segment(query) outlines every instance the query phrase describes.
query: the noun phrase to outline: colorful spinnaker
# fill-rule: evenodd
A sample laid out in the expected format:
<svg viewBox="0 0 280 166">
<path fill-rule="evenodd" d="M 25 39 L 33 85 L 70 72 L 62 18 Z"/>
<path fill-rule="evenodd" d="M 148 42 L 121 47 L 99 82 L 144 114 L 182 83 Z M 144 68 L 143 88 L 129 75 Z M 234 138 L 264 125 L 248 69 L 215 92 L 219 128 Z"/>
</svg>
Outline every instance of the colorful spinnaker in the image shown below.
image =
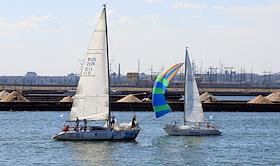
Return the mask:
<svg viewBox="0 0 280 166">
<path fill-rule="evenodd" d="M 178 63 L 167 70 L 159 74 L 154 84 L 152 95 L 152 104 L 156 117 L 157 118 L 162 116 L 171 111 L 171 109 L 169 105 L 168 105 L 164 96 L 164 94 L 166 90 L 168 85 L 171 80 L 176 74 L 180 68 L 183 64 L 184 63 Z"/>
</svg>

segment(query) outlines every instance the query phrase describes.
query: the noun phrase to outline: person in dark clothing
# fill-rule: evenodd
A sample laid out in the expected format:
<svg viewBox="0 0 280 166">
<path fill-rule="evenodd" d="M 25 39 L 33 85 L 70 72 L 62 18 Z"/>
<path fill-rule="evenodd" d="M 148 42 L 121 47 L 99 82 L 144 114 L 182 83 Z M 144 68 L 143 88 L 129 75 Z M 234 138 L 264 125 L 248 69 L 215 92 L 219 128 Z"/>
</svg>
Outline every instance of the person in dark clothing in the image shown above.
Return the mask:
<svg viewBox="0 0 280 166">
<path fill-rule="evenodd" d="M 136 126 L 136 115 L 134 115 L 132 119 L 132 121 L 131 128 L 135 128 Z"/>
<path fill-rule="evenodd" d="M 87 122 L 85 118 L 84 120 L 84 131 L 86 131 L 87 127 Z"/>
<path fill-rule="evenodd" d="M 115 123 L 115 117 L 113 115 L 110 119 L 110 128 L 113 128 Z"/>
<path fill-rule="evenodd" d="M 78 131 L 79 131 L 79 119 L 80 118 L 76 117 L 76 125 L 75 130 Z"/>
<path fill-rule="evenodd" d="M 113 115 L 112 119 L 112 123 L 111 121 L 112 127 L 114 127 L 115 121 L 115 117 Z"/>
</svg>

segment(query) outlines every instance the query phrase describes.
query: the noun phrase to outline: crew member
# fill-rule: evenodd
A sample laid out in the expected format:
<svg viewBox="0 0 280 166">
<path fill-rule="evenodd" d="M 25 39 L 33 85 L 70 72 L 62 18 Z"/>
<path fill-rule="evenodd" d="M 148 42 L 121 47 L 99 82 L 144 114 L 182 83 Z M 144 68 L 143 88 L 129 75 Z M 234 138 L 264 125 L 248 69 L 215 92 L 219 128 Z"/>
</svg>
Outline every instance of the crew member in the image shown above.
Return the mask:
<svg viewBox="0 0 280 166">
<path fill-rule="evenodd" d="M 65 132 L 69 131 L 69 125 L 67 125 L 63 127 L 63 131 Z"/>
<path fill-rule="evenodd" d="M 80 118 L 76 117 L 76 125 L 75 130 L 78 131 L 79 131 L 79 119 Z"/>
<path fill-rule="evenodd" d="M 87 122 L 85 118 L 84 120 L 84 131 L 86 131 L 87 127 Z"/>
<path fill-rule="evenodd" d="M 134 115 L 132 119 L 132 121 L 131 128 L 135 128 L 136 126 L 136 115 Z"/>
<path fill-rule="evenodd" d="M 113 115 L 110 120 L 110 127 L 113 128 L 115 123 L 115 117 Z"/>
</svg>

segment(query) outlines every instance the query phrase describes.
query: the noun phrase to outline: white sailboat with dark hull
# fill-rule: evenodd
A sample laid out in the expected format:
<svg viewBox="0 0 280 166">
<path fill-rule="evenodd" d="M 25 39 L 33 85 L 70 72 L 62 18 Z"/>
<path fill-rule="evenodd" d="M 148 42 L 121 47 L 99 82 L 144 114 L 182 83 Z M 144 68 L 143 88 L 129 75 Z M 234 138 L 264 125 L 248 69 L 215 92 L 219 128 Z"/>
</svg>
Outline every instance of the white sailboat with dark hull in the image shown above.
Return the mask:
<svg viewBox="0 0 280 166">
<path fill-rule="evenodd" d="M 104 4 L 104 8 L 98 21 L 86 54 L 79 81 L 71 110 L 69 120 L 65 125 L 62 131 L 55 135 L 52 139 L 74 141 L 91 140 L 134 140 L 140 131 L 140 127 L 139 127 L 135 116 L 133 117 L 131 122 L 129 123 L 118 124 L 114 116 L 111 116 L 110 105 L 110 84 L 109 61 L 108 43 L 107 26 L 106 7 Z M 102 121 L 104 125 L 101 125 Z M 76 123 L 73 125 L 70 123 Z M 97 125 L 94 123 L 100 123 Z"/>
<path fill-rule="evenodd" d="M 216 135 L 220 135 L 221 133 L 217 128 L 213 122 L 208 122 L 204 116 L 202 105 L 200 101 L 198 87 L 194 75 L 187 48 L 186 47 L 185 64 L 185 83 L 184 116 L 184 122 L 182 125 L 176 124 L 169 124 L 164 127 L 164 129 L 169 135 L 186 136 L 199 136 Z M 169 82 L 172 78 L 177 72 L 182 65 L 182 64 L 176 64 L 166 71 L 159 75 L 155 83 L 153 93 L 153 99 L 152 104 L 157 118 L 171 111 L 171 109 L 166 102 L 164 97 L 164 93 L 166 89 Z M 159 89 L 163 89 L 162 91 Z"/>
</svg>

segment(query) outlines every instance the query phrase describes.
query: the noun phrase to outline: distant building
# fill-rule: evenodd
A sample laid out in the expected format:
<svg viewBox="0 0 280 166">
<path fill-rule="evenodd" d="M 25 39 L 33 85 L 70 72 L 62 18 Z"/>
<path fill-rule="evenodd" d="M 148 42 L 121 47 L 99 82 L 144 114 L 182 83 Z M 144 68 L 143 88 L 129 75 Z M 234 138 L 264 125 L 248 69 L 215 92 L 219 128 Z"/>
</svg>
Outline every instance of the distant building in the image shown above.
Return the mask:
<svg viewBox="0 0 280 166">
<path fill-rule="evenodd" d="M 139 75 L 137 72 L 129 72 L 131 73 L 127 73 L 127 80 L 130 81 L 138 81 Z"/>
<path fill-rule="evenodd" d="M 25 77 L 36 77 L 37 75 L 37 73 L 35 72 L 27 72 L 25 75 Z"/>
</svg>

